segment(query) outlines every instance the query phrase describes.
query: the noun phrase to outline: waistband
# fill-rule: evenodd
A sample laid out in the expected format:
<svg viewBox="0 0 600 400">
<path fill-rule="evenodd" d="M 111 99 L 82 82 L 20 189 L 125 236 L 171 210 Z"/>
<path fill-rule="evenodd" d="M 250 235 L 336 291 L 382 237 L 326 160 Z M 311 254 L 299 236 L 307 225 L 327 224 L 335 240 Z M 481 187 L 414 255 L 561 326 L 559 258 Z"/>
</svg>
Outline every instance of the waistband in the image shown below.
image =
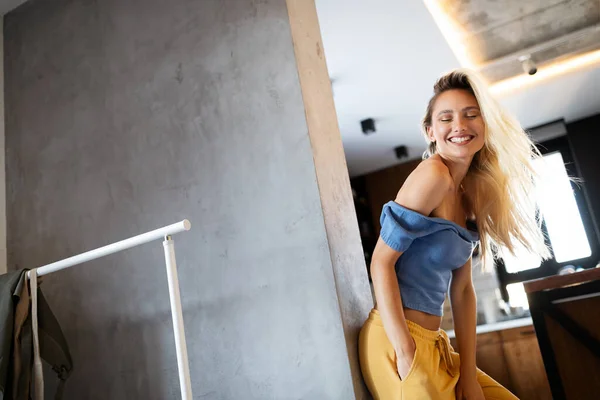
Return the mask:
<svg viewBox="0 0 600 400">
<path fill-rule="evenodd" d="M 441 329 L 435 330 L 430 330 L 425 328 L 410 320 L 406 320 L 411 336 L 416 337 L 437 347 L 440 352 L 441 359 L 446 369 L 451 376 L 455 376 L 458 372 L 457 367 L 454 363 L 452 358 L 450 341 L 445 331 Z M 375 309 L 372 309 L 369 315 L 369 320 L 373 323 L 382 327 L 383 327 L 383 323 L 379 311 Z"/>
<path fill-rule="evenodd" d="M 447 338 L 446 332 L 441 329 L 435 330 L 431 330 L 427 329 L 412 321 L 406 320 L 409 330 L 412 336 L 415 336 L 426 341 L 435 342 L 441 336 Z M 379 311 L 376 309 L 372 309 L 369 315 L 369 320 L 378 325 L 383 326 L 383 323 Z"/>
</svg>

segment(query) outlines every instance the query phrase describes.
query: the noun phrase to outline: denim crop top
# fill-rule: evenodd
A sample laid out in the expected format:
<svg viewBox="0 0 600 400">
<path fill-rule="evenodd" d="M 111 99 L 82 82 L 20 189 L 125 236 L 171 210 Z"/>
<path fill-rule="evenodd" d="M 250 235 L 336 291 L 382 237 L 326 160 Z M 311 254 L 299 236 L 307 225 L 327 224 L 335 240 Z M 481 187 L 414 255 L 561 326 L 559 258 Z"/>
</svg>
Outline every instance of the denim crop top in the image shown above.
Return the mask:
<svg viewBox="0 0 600 400">
<path fill-rule="evenodd" d="M 380 236 L 387 245 L 396 251 L 403 252 L 396 263 L 395 268 L 402 299 L 403 306 L 438 316 L 442 315 L 445 296 L 449 288 L 452 270 L 459 268 L 467 262 L 479 239 L 478 233 L 462 227 L 454 222 L 441 218 L 425 216 L 417 212 L 406 208 L 393 201 L 384 204 L 380 220 L 381 226 Z"/>
</svg>

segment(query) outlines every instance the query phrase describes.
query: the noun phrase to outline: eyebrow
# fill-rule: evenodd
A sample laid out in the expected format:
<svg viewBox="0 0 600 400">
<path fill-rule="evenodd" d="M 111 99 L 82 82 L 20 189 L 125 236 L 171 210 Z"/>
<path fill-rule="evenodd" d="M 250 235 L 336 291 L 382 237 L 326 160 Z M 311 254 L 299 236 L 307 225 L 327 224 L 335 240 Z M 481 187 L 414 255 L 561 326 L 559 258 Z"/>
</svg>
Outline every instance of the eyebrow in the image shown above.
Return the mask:
<svg viewBox="0 0 600 400">
<path fill-rule="evenodd" d="M 479 112 L 479 107 L 475 106 L 469 106 L 467 107 L 466 107 L 461 110 L 462 112 L 474 110 L 478 110 Z M 451 113 L 454 111 L 452 110 L 448 109 L 446 110 L 442 110 L 439 112 L 438 112 L 437 116 L 439 116 L 446 113 Z"/>
</svg>

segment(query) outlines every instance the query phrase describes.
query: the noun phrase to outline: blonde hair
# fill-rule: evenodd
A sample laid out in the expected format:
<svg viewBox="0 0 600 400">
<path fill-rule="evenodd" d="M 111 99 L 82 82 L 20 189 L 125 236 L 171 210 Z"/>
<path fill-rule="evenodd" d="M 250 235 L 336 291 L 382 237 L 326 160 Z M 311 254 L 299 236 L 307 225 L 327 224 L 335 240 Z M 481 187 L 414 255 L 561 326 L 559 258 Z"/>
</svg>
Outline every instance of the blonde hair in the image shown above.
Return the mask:
<svg viewBox="0 0 600 400">
<path fill-rule="evenodd" d="M 550 252 L 545 242 L 534 194 L 537 175 L 533 167 L 533 160 L 542 156 L 515 118 L 511 115 L 492 97 L 482 79 L 473 71 L 466 69 L 457 69 L 441 77 L 434 85 L 434 94 L 429 103 L 422 124 L 423 133 L 427 139 L 427 128 L 431 126 L 433 108 L 438 96 L 445 91 L 456 89 L 465 90 L 474 95 L 479 105 L 486 128 L 484 146 L 474 157 L 463 182 L 464 189 L 470 209 L 470 213 L 474 214 L 480 235 L 481 256 L 484 268 L 489 269 L 504 248 L 513 254 L 519 244 L 543 259 L 549 258 Z M 422 158 L 427 158 L 436 153 L 435 143 L 429 141 L 429 146 Z"/>
</svg>

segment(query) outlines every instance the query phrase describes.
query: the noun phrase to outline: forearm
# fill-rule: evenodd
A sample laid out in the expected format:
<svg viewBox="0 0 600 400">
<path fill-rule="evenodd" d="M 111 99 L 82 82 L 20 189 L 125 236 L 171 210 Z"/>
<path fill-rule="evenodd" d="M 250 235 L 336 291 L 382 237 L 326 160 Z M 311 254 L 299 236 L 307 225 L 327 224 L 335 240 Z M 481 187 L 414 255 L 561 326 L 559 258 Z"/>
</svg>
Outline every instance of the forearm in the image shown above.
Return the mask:
<svg viewBox="0 0 600 400">
<path fill-rule="evenodd" d="M 414 342 L 409 332 L 403 310 L 399 286 L 394 268 L 381 264 L 373 263 L 371 267 L 371 272 L 378 309 L 381 316 L 386 334 L 397 354 L 403 353 L 407 353 L 414 349 Z"/>
<path fill-rule="evenodd" d="M 459 290 L 451 291 L 451 303 L 453 315 L 455 331 L 460 359 L 460 368 L 461 376 L 465 376 L 476 377 L 476 296 L 472 284 L 469 284 Z"/>
</svg>

